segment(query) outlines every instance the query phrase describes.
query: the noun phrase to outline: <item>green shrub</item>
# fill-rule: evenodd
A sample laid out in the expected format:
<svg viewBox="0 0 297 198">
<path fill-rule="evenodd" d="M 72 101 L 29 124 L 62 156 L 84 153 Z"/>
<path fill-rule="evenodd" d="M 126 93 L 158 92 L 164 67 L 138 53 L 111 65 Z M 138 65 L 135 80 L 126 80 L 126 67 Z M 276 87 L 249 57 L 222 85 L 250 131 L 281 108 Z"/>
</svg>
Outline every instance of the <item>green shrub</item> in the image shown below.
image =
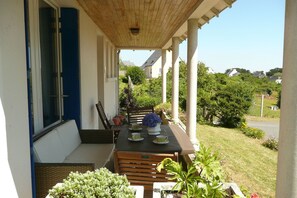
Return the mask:
<svg viewBox="0 0 297 198">
<path fill-rule="evenodd" d="M 247 127 L 241 127 L 240 130 L 247 136 L 252 138 L 261 139 L 265 136 L 265 132 L 260 129 L 249 127 L 245 126 Z"/>
<path fill-rule="evenodd" d="M 131 79 L 133 84 L 137 85 L 142 84 L 145 80 L 145 74 L 144 72 L 140 67 L 136 66 L 131 66 L 127 68 L 126 74 L 125 76 L 127 80 L 129 75 Z"/>
<path fill-rule="evenodd" d="M 141 97 L 136 97 L 136 106 L 141 107 L 155 106 L 156 105 L 161 102 L 157 99 L 159 98 L 156 98 L 148 96 L 139 96 Z"/>
<path fill-rule="evenodd" d="M 225 86 L 221 86 L 220 90 L 216 92 L 214 99 L 216 102 L 215 108 L 217 113 L 216 115 L 219 119 L 221 125 L 228 128 L 237 128 L 244 120 L 244 116 L 248 111 L 252 103 L 253 95 L 253 87 L 249 84 L 244 82 L 236 81 L 230 81 Z"/>
<path fill-rule="evenodd" d="M 161 112 L 162 111 L 167 113 L 165 114 L 171 115 L 172 110 L 171 109 L 171 103 L 167 102 L 165 103 L 161 103 L 156 106 L 155 107 L 154 109 L 157 114 L 160 114 Z"/>
<path fill-rule="evenodd" d="M 67 178 L 63 180 L 63 184 L 54 186 L 49 192 L 49 197 L 53 198 L 68 197 L 78 198 L 93 197 L 116 198 L 130 198 L 135 197 L 135 193 L 133 189 L 129 188 L 129 183 L 126 176 L 121 176 L 117 174 L 111 173 L 107 168 L 103 168 L 93 171 L 88 171 L 85 173 L 80 173 L 76 172 L 76 173 L 71 172 Z"/>
<path fill-rule="evenodd" d="M 272 150 L 276 150 L 277 152 L 278 148 L 278 140 L 274 138 L 270 138 L 266 140 L 261 144 L 264 146 Z"/>
</svg>

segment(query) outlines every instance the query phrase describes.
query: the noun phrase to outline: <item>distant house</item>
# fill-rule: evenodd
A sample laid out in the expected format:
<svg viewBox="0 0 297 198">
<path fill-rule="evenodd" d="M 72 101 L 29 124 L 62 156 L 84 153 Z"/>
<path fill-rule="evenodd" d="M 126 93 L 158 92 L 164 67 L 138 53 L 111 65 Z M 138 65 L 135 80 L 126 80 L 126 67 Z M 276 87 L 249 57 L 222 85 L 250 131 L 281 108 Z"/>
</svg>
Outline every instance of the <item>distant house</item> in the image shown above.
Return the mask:
<svg viewBox="0 0 297 198">
<path fill-rule="evenodd" d="M 272 76 L 268 79 L 270 79 L 270 81 L 274 81 L 275 83 L 280 84 L 282 83 L 282 81 L 281 77 L 276 76 Z"/>
<path fill-rule="evenodd" d="M 207 68 L 207 73 L 210 74 L 215 74 L 214 70 L 212 68 L 208 67 Z"/>
<path fill-rule="evenodd" d="M 161 54 L 162 56 L 162 51 L 160 50 L 155 50 L 155 51 L 145 62 L 141 67 L 144 71 L 146 76 L 146 78 L 158 78 L 162 73 L 162 59 Z M 172 62 L 172 55 L 171 51 L 167 51 L 166 54 L 166 59 L 167 59 L 165 68 L 166 70 L 167 71 L 170 66 L 171 68 Z"/>
<path fill-rule="evenodd" d="M 228 72 L 226 73 L 229 77 L 236 76 L 240 74 L 237 70 L 233 68 L 234 69 L 232 69 Z"/>
<path fill-rule="evenodd" d="M 278 84 L 281 84 L 282 82 L 282 80 L 279 76 L 279 78 L 274 81 Z"/>
<path fill-rule="evenodd" d="M 266 76 L 264 72 L 265 71 L 256 71 L 252 73 L 254 74 L 253 75 L 256 77 L 260 78 L 264 78 Z"/>
</svg>

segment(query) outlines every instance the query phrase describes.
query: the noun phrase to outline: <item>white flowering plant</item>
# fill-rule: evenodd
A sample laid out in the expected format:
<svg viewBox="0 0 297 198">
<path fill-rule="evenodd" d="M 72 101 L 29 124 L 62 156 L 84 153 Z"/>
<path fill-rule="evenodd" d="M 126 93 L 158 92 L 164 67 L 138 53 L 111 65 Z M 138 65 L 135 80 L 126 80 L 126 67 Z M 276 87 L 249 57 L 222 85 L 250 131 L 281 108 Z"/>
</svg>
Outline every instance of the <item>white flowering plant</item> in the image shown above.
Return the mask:
<svg viewBox="0 0 297 198">
<path fill-rule="evenodd" d="M 135 190 L 129 187 L 129 183 L 126 176 L 122 176 L 115 173 L 110 172 L 107 168 L 101 168 L 94 171 L 88 171 L 85 173 L 71 172 L 67 178 L 62 181 L 64 182 L 59 185 L 54 186 L 53 188 L 49 190 L 49 198 L 68 197 L 78 198 L 93 197 L 116 198 L 135 198 Z"/>
<path fill-rule="evenodd" d="M 157 126 L 158 123 L 161 123 L 161 118 L 155 113 L 150 113 L 146 115 L 145 115 L 142 121 L 142 124 L 145 126 L 149 127 L 153 127 Z"/>
</svg>

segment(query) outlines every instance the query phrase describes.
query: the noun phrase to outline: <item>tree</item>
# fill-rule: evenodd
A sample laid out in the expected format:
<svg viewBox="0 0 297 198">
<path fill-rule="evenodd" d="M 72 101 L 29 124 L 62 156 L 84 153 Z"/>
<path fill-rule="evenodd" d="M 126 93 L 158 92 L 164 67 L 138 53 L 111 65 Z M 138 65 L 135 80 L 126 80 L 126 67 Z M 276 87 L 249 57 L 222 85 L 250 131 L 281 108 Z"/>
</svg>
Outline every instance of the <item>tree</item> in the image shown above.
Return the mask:
<svg viewBox="0 0 297 198">
<path fill-rule="evenodd" d="M 205 64 L 200 62 L 198 65 L 198 79 L 197 84 L 198 88 L 197 93 L 197 120 L 202 121 L 208 121 L 212 122 L 215 114 L 213 106 L 215 105 L 213 100 L 212 99 L 215 93 L 216 87 L 215 75 L 212 74 L 208 74 L 208 69 L 205 65 Z"/>
<path fill-rule="evenodd" d="M 136 86 L 134 87 L 133 94 L 136 99 L 136 102 L 137 106 L 141 107 L 150 106 L 155 106 L 160 103 L 161 103 L 162 89 L 162 80 L 159 76 L 159 78 L 156 78 L 150 79 L 141 84 L 142 85 Z"/>
<path fill-rule="evenodd" d="M 277 73 L 282 73 L 282 68 L 273 68 L 275 69 L 271 69 L 267 72 L 266 73 L 267 76 L 269 77 L 273 76 Z"/>
<path fill-rule="evenodd" d="M 145 80 L 145 74 L 144 72 L 140 67 L 136 66 L 131 66 L 127 68 L 127 71 L 125 76 L 127 80 L 129 75 L 133 83 L 134 84 L 139 85 L 137 84 L 142 84 Z"/>
<path fill-rule="evenodd" d="M 236 69 L 237 72 L 241 74 L 247 73 L 250 74 L 251 73 L 250 70 L 248 70 L 241 68 L 231 68 L 231 69 L 227 69 L 225 72 L 226 75 L 228 73 L 233 69 Z"/>
<path fill-rule="evenodd" d="M 244 116 L 248 111 L 252 103 L 253 95 L 253 88 L 251 85 L 241 81 L 234 81 L 230 80 L 225 87 L 224 85 L 221 90 L 218 90 L 213 99 L 216 101 L 216 115 L 219 119 L 222 126 L 232 128 L 238 127 L 244 120 Z"/>
<path fill-rule="evenodd" d="M 244 74 L 251 74 L 250 70 L 247 70 L 243 68 L 235 68 L 239 73 Z"/>
<path fill-rule="evenodd" d="M 275 83 L 271 81 L 270 81 L 268 77 L 259 78 L 249 73 L 244 73 L 242 74 L 237 75 L 239 76 L 232 77 L 232 78 L 243 81 L 250 84 L 251 85 L 255 88 L 255 92 L 261 94 L 267 94 L 271 95 L 272 93 L 272 91 L 278 91 L 278 85 Z"/>
</svg>

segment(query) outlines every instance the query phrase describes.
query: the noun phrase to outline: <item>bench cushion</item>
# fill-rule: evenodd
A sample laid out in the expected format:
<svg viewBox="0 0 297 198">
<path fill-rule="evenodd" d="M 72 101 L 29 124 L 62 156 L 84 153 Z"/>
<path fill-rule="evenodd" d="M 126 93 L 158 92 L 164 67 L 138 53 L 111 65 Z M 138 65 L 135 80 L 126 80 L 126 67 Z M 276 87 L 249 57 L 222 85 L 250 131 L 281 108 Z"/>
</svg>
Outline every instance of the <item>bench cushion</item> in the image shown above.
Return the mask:
<svg viewBox="0 0 297 198">
<path fill-rule="evenodd" d="M 82 144 L 78 147 L 68 156 L 66 158 L 63 163 L 94 163 L 96 169 L 103 167 L 109 160 L 110 159 L 114 149 L 114 144 Z"/>
<path fill-rule="evenodd" d="M 35 161 L 37 162 L 50 163 L 50 162 L 55 163 L 60 163 L 64 161 L 66 156 L 64 152 L 61 152 L 64 148 L 61 142 L 60 138 L 56 129 L 54 129 L 45 135 L 41 138 L 34 142 L 34 147 Z"/>
<path fill-rule="evenodd" d="M 75 120 L 71 120 L 57 127 L 56 129 L 60 138 L 61 144 L 62 142 L 63 150 L 60 151 L 65 153 L 63 154 L 66 156 L 67 156 L 75 150 L 81 143 L 79 132 L 76 125 Z"/>
</svg>

